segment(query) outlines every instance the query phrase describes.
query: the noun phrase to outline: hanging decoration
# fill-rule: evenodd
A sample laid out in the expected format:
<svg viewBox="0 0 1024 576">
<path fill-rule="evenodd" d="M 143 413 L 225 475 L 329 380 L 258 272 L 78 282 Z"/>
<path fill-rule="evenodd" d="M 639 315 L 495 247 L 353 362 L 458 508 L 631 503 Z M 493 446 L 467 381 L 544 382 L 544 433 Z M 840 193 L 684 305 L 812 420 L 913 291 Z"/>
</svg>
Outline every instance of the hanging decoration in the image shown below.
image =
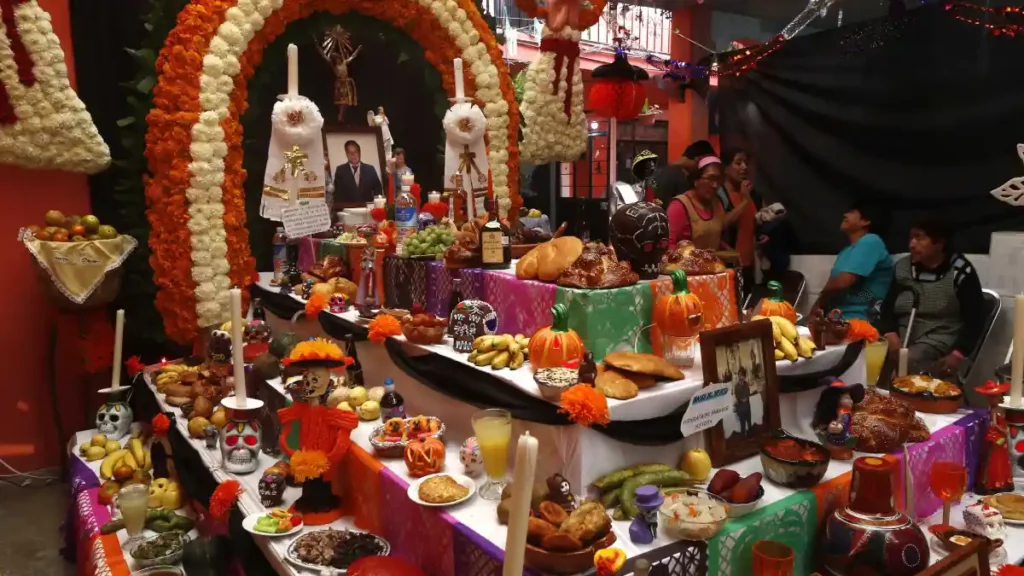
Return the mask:
<svg viewBox="0 0 1024 576">
<path fill-rule="evenodd" d="M 992 196 L 1012 206 L 1020 207 L 1024 206 L 1024 176 L 1019 176 L 1011 179 L 998 188 L 991 191 Z M 1017 144 L 1017 154 L 1024 163 L 1024 144 Z"/>
<path fill-rule="evenodd" d="M 461 176 L 461 189 L 467 191 L 470 196 L 466 198 L 467 217 L 470 221 L 480 214 L 485 213 L 484 200 L 487 194 L 489 166 L 484 138 L 486 120 L 483 112 L 471 99 L 465 97 L 463 78 L 462 59 L 455 59 L 453 64 L 455 84 L 455 97 L 452 101 L 452 105 L 445 114 L 442 123 L 446 136 L 445 153 L 444 189 L 453 199 L 460 189 L 458 176 Z M 500 198 L 499 203 L 499 211 L 504 218 L 511 204 L 507 198 Z"/>
<path fill-rule="evenodd" d="M 583 102 L 583 83 L 579 63 L 581 31 L 586 30 L 598 22 L 608 0 L 593 0 L 590 8 L 582 8 L 582 0 L 549 0 L 546 7 L 539 7 L 535 0 L 517 0 L 517 6 L 530 17 L 545 21 L 541 34 L 540 53 L 528 67 L 521 108 L 524 122 L 521 152 L 524 158 L 538 165 L 554 161 L 571 162 L 576 160 L 585 152 L 587 144 L 587 130 Z"/>
<path fill-rule="evenodd" d="M 1014 37 L 1019 34 L 1024 36 L 1024 9 L 1020 6 L 1008 6 L 996 8 L 959 2 L 946 3 L 945 8 L 953 17 L 962 22 L 982 27 L 989 31 L 994 36 L 1005 36 Z M 984 14 L 976 16 L 972 14 Z"/>
<path fill-rule="evenodd" d="M 588 107 L 600 116 L 626 121 L 635 119 L 640 113 L 646 101 L 646 91 L 642 82 L 650 77 L 645 71 L 629 63 L 624 50 L 619 46 L 617 50 L 613 62 L 597 67 L 592 74 L 593 83 L 589 94 Z"/>
<path fill-rule="evenodd" d="M 70 85 L 67 66 L 60 44 L 51 24 L 51 16 L 33 0 L 4 0 L 0 9 L 3 24 L 0 28 L 0 44 L 6 47 L 0 59 L 0 162 L 36 169 L 53 169 L 93 174 L 104 170 L 111 162 L 109 148 L 100 136 L 91 116 Z"/>
</svg>

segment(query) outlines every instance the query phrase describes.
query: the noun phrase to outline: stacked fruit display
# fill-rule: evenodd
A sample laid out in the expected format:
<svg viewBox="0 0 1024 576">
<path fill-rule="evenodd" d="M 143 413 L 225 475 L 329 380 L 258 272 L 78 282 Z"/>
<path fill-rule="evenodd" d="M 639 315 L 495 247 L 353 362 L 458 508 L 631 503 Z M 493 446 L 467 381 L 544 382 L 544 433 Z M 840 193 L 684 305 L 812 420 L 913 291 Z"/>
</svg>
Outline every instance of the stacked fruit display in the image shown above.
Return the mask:
<svg viewBox="0 0 1024 576">
<path fill-rule="evenodd" d="M 100 220 L 94 215 L 81 216 L 77 215 L 66 216 L 58 210 L 49 210 L 44 216 L 45 226 L 30 225 L 25 228 L 37 239 L 46 241 L 65 242 L 80 242 L 90 240 L 112 239 L 118 237 L 118 232 L 113 226 L 101 224 Z"/>
<path fill-rule="evenodd" d="M 800 358 L 811 358 L 816 348 L 812 340 L 799 335 L 795 325 L 789 320 L 780 316 L 764 316 L 759 315 L 751 317 L 752 321 L 768 319 L 772 324 L 773 337 L 775 345 L 774 355 L 776 360 L 786 359 L 795 363 Z"/>
<path fill-rule="evenodd" d="M 101 478 L 106 479 L 114 478 L 119 481 L 124 482 L 136 476 L 136 472 L 148 473 L 152 468 L 150 451 L 145 448 L 141 438 L 131 438 L 123 449 L 117 441 L 107 440 L 101 435 L 97 435 L 92 439 L 92 448 L 101 440 L 105 443 L 104 449 L 106 453 L 100 467 Z M 88 458 L 88 452 L 91 448 L 86 448 Z"/>
<path fill-rule="evenodd" d="M 513 370 L 521 368 L 528 356 L 529 339 L 522 334 L 500 334 L 480 336 L 473 343 L 473 349 L 468 358 L 469 362 L 481 367 L 488 365 L 495 370 L 506 368 Z"/>
<path fill-rule="evenodd" d="M 407 236 L 403 242 L 403 256 L 416 257 L 431 256 L 440 257 L 448 247 L 454 243 L 454 232 L 446 226 L 432 225 L 424 229 Z"/>
</svg>

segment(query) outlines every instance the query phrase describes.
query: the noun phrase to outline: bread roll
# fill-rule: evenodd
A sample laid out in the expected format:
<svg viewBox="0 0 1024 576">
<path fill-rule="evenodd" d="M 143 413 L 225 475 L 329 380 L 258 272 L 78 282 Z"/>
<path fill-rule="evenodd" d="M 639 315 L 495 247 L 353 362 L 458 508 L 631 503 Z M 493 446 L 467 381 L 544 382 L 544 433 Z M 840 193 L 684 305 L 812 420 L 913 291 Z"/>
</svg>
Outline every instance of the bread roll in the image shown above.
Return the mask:
<svg viewBox="0 0 1024 576">
<path fill-rule="evenodd" d="M 579 257 L 583 250 L 583 244 L 581 240 L 572 236 L 565 236 L 553 240 L 537 247 L 538 271 L 537 276 L 541 281 L 551 282 L 557 279 Z"/>
<path fill-rule="evenodd" d="M 533 248 L 517 261 L 516 266 L 516 276 L 520 279 L 527 279 L 531 280 L 537 278 L 539 266 L 539 252 L 544 243 Z"/>
</svg>

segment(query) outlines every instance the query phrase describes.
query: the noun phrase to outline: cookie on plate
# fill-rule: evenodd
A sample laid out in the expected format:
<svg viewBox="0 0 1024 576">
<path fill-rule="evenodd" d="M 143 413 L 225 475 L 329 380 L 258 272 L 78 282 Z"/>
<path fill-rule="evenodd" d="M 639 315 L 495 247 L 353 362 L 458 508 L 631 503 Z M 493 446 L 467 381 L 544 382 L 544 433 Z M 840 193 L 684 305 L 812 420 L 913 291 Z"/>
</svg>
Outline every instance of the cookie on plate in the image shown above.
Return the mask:
<svg viewBox="0 0 1024 576">
<path fill-rule="evenodd" d="M 607 355 L 603 358 L 604 363 L 617 369 L 673 380 L 683 379 L 684 375 L 682 371 L 659 356 L 651 354 L 622 351 L 617 351 Z"/>
<path fill-rule="evenodd" d="M 454 502 L 466 497 L 469 493 L 469 488 L 459 483 L 453 478 L 447 475 L 442 475 L 429 478 L 421 483 L 418 492 L 419 498 L 425 502 L 435 504 L 444 504 Z"/>
</svg>

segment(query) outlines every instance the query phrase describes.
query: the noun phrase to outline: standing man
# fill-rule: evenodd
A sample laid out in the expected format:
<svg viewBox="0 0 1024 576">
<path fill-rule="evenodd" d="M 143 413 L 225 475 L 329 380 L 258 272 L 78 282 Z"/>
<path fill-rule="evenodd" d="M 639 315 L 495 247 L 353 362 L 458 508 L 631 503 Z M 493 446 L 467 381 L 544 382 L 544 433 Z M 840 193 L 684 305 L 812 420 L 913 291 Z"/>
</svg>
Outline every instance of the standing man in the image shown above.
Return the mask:
<svg viewBox="0 0 1024 576">
<path fill-rule="evenodd" d="M 812 308 L 812 315 L 819 309 L 826 313 L 833 309 L 840 309 L 845 319 L 869 320 L 869 313 L 885 299 L 894 276 L 894 266 L 883 240 L 875 231 L 882 229 L 883 212 L 869 205 L 858 205 L 845 212 L 840 228 L 847 237 L 850 244 L 839 252 L 831 271 L 830 278 Z"/>
<path fill-rule="evenodd" d="M 381 181 L 374 167 L 361 163 L 361 149 L 358 143 L 353 140 L 345 141 L 344 148 L 348 162 L 337 167 L 334 177 L 335 197 L 336 202 L 343 203 L 369 202 L 382 193 Z"/>
<path fill-rule="evenodd" d="M 401 191 L 401 183 L 403 175 L 414 175 L 413 171 L 406 165 L 405 150 L 401 147 L 395 147 L 393 150 L 394 170 L 393 171 L 394 193 L 396 197 Z"/>
</svg>

